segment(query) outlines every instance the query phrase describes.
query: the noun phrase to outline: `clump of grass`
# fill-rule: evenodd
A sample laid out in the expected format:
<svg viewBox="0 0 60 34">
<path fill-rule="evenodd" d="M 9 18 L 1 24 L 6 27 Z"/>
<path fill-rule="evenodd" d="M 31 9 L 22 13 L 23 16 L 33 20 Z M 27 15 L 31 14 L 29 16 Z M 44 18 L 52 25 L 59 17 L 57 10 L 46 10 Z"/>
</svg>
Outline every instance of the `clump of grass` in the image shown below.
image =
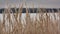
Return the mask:
<svg viewBox="0 0 60 34">
<path fill-rule="evenodd" d="M 39 8 L 36 13 L 36 16 L 32 18 L 31 17 L 29 13 L 29 11 L 27 7 L 26 8 L 26 14 L 25 21 L 23 21 L 23 23 L 27 23 L 26 24 L 22 24 L 22 20 L 21 17 L 22 15 L 23 5 L 22 3 L 21 8 L 20 6 L 18 12 L 15 6 L 15 12 L 14 14 L 10 8 L 9 6 L 7 10 L 6 8 L 3 14 L 3 22 L 2 24 L 0 20 L 0 34 L 59 34 L 60 30 L 59 27 L 60 29 L 60 24 L 59 26 L 60 22 L 59 24 L 60 16 L 59 15 L 60 13 L 56 13 L 58 14 L 59 20 L 57 18 L 55 14 L 57 14 L 53 12 L 53 13 L 47 13 L 48 12 L 44 9 L 41 9 Z M 11 12 L 10 14 L 11 11 L 13 16 L 11 16 Z M 54 16 L 52 18 L 51 14 Z M 34 13 L 34 9 L 33 7 L 33 11 Z M 44 11 L 45 13 L 43 13 Z M 54 17 L 54 21 L 53 19 Z M 27 6 L 27 5 L 26 4 L 26 6 Z M 53 10 L 52 9 L 52 11 L 53 11 Z M 12 19 L 12 17 L 13 17 L 13 18 Z M 35 19 L 35 20 L 34 21 L 34 19 Z M 7 26 L 6 27 L 6 25 L 7 25 Z"/>
</svg>

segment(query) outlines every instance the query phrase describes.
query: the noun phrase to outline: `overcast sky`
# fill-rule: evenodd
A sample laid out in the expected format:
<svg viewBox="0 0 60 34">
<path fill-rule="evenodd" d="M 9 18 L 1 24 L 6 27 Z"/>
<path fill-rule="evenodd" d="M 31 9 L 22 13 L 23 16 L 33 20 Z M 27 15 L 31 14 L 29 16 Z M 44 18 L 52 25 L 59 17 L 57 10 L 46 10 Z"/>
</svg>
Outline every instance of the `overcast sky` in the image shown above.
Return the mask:
<svg viewBox="0 0 60 34">
<path fill-rule="evenodd" d="M 26 0 L 26 3 L 28 7 L 32 7 L 32 3 L 34 3 L 34 7 L 38 7 L 45 8 L 60 8 L 60 0 Z M 20 2 L 20 4 L 23 3 L 23 0 L 8 0 L 8 2 L 5 1 L 7 0 L 0 0 L 0 8 L 8 7 L 6 5 L 7 2 L 10 6 L 11 3 L 12 5 L 15 4 L 17 6 Z M 25 6 L 24 5 L 24 7 L 25 7 Z"/>
</svg>

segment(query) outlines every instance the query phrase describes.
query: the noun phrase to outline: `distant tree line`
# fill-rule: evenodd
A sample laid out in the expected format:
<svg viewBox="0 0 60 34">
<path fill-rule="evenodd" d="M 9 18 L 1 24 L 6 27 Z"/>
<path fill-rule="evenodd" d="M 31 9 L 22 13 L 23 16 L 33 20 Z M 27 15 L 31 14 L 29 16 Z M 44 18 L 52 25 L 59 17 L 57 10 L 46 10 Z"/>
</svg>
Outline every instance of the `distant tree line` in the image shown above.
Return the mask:
<svg viewBox="0 0 60 34">
<path fill-rule="evenodd" d="M 40 11 L 44 13 L 47 12 L 49 13 L 52 12 L 50 13 L 54 12 L 58 12 L 60 9 L 58 9 L 52 8 L 54 9 L 48 8 L 28 8 L 28 12 L 31 13 L 38 13 Z M 2 8 L 1 10 L 0 8 L 0 13 L 4 12 L 6 8 Z M 23 8 L 22 11 L 22 13 L 26 13 L 26 8 Z M 11 8 L 12 12 L 15 13 L 15 8 Z M 16 8 L 16 11 L 19 11 L 19 8 Z"/>
</svg>

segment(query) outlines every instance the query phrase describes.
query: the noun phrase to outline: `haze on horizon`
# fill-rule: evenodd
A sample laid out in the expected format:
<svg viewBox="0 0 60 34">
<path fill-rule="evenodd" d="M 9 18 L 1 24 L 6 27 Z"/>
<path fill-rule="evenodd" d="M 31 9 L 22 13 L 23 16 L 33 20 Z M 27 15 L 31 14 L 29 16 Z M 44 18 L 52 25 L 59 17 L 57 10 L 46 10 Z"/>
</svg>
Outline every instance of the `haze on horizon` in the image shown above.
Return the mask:
<svg viewBox="0 0 60 34">
<path fill-rule="evenodd" d="M 32 7 L 32 3 L 34 3 L 34 7 L 36 8 L 40 7 L 41 8 L 60 8 L 60 0 L 26 0 L 26 3 L 28 7 Z M 7 0 L 0 0 L 0 8 L 4 8 L 7 7 L 6 3 L 8 3 L 8 4 L 13 6 L 14 7 L 13 5 L 15 4 L 17 8 L 19 5 L 17 5 L 23 3 L 24 0 L 8 0 L 8 2 L 5 1 Z M 24 7 L 25 7 L 25 6 L 24 5 Z"/>
</svg>

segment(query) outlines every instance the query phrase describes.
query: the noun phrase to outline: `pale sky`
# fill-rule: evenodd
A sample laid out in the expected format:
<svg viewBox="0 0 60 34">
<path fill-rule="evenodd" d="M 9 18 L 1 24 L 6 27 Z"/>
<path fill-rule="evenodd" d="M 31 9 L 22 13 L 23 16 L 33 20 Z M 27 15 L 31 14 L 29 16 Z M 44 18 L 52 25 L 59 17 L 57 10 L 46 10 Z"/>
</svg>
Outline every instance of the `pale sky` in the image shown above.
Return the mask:
<svg viewBox="0 0 60 34">
<path fill-rule="evenodd" d="M 38 7 L 45 8 L 60 8 L 60 0 L 26 0 L 27 5 L 28 7 L 32 7 L 32 3 L 34 3 L 34 7 Z M 8 4 L 13 4 L 11 5 L 16 4 L 16 7 L 20 2 L 20 4 L 23 3 L 23 0 L 8 0 Z M 4 8 L 7 7 L 6 4 L 6 0 L 0 0 L 0 8 Z M 24 5 L 24 7 L 25 7 L 25 6 Z"/>
</svg>

